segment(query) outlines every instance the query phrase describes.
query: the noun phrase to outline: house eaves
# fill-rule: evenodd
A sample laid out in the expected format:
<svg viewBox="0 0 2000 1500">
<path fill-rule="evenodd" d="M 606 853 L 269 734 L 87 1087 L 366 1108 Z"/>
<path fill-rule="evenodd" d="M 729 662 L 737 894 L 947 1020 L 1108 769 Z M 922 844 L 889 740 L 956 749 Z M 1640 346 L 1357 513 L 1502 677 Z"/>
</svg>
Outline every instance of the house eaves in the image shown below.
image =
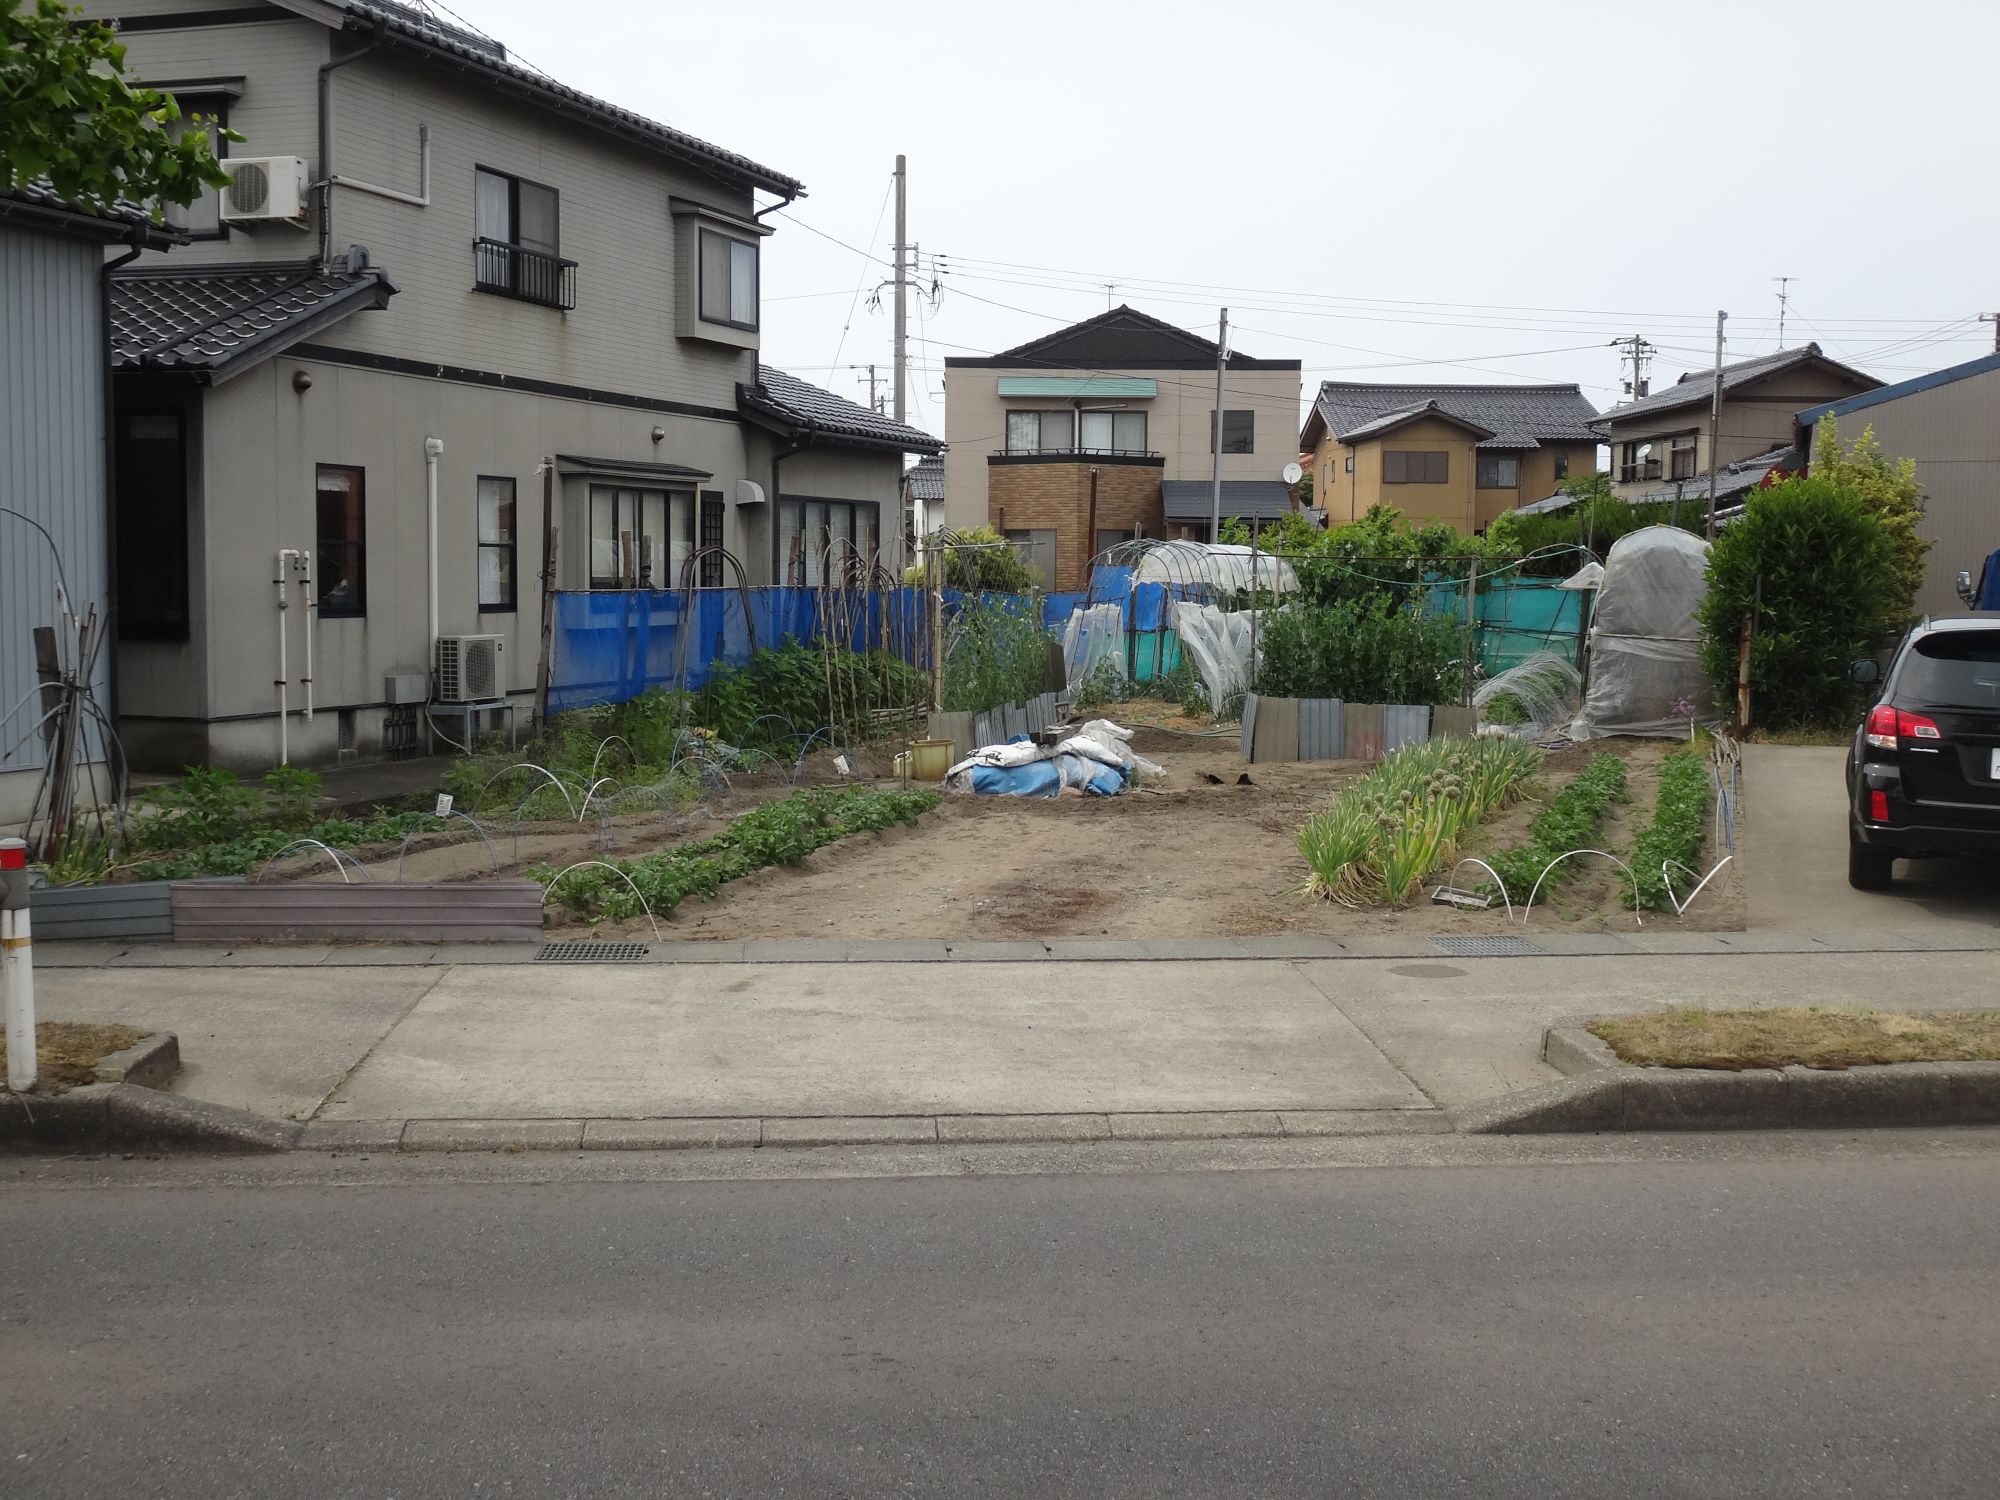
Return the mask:
<svg viewBox="0 0 2000 1500">
<path fill-rule="evenodd" d="M 375 45 L 410 53 L 432 64 L 466 74 L 497 93 L 527 101 L 735 185 L 763 189 L 788 201 L 806 195 L 802 182 L 750 159 L 577 90 L 506 58 L 504 49 L 398 5 L 377 5 L 365 0 L 276 0 L 283 8 L 337 30 L 362 36 Z"/>
<path fill-rule="evenodd" d="M 170 261 L 115 271 L 110 278 L 110 341 L 114 373 L 184 375 L 208 384 L 220 384 L 356 312 L 385 307 L 397 288 L 384 271 L 373 267 L 328 268 L 309 263 L 270 263 L 192 267 Z"/>
<path fill-rule="evenodd" d="M 1835 401 L 1802 410 L 1795 418 L 1800 428 L 1809 429 L 1816 427 L 1821 417 L 1832 416 L 1838 419 L 1849 414 L 2000 369 L 2000 351 L 1963 363 Z"/>
<path fill-rule="evenodd" d="M 772 367 L 759 365 L 756 385 L 738 384 L 738 407 L 745 419 L 779 435 L 826 445 L 898 453 L 938 454 L 945 444 L 929 434 L 886 417 Z"/>
<path fill-rule="evenodd" d="M 1855 381 L 1864 393 L 1882 385 L 1874 376 L 1826 357 L 1816 342 L 1720 367 L 1723 397 L 1727 398 L 1773 376 L 1815 365 Z M 1615 427 L 1625 427 L 1635 418 L 1649 419 L 1704 407 L 1714 399 L 1716 371 L 1713 367 L 1687 373 L 1671 386 L 1603 413 L 1596 423 L 1599 433 L 1608 433 Z"/>
<path fill-rule="evenodd" d="M 125 242 L 162 250 L 189 243 L 186 232 L 155 220 L 149 207 L 121 199 L 97 208 L 61 197 L 47 178 L 37 178 L 0 192 L 0 222 L 20 223 L 55 234 L 110 243 Z"/>
</svg>

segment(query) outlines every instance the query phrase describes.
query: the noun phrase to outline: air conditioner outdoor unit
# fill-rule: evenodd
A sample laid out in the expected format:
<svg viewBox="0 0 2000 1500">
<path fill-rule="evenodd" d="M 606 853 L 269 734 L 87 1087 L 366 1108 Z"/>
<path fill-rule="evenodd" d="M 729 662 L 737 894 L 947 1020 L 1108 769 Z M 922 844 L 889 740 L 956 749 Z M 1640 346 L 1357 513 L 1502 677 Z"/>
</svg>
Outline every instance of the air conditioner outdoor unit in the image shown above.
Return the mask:
<svg viewBox="0 0 2000 1500">
<path fill-rule="evenodd" d="M 439 637 L 437 644 L 435 701 L 442 703 L 473 703 L 497 701 L 506 695 L 501 659 L 505 637 L 498 635 L 454 635 Z"/>
<path fill-rule="evenodd" d="M 296 157 L 225 159 L 221 164 L 233 179 L 221 191 L 221 217 L 232 222 L 282 221 L 303 222 L 306 213 L 307 173 L 304 159 Z"/>
</svg>

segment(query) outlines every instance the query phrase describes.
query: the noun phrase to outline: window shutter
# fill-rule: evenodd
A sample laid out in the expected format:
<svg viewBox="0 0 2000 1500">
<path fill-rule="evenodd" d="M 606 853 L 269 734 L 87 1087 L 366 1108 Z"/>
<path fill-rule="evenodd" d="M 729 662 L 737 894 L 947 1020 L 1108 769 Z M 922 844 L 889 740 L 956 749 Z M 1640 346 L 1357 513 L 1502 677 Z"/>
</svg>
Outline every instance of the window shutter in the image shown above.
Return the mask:
<svg viewBox="0 0 2000 1500">
<path fill-rule="evenodd" d="M 1390 451 L 1384 453 L 1384 469 L 1383 478 L 1385 483 L 1407 483 L 1407 453 L 1400 451 Z"/>
</svg>

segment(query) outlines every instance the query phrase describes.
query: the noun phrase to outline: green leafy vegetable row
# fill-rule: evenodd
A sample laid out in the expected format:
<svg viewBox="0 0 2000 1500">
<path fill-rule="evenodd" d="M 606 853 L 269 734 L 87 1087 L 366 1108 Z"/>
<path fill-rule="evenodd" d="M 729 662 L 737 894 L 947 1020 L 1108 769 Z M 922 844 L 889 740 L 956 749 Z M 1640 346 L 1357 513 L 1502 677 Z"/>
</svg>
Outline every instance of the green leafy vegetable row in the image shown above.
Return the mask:
<svg viewBox="0 0 2000 1500">
<path fill-rule="evenodd" d="M 1678 867 L 1674 872 L 1676 887 L 1685 890 L 1697 879 L 1682 872 L 1696 869 L 1706 828 L 1711 778 L 1705 758 L 1694 750 L 1670 752 L 1662 762 L 1657 805 L 1653 819 L 1635 841 L 1632 861 L 1636 882 L 1636 905 L 1648 909 L 1663 909 L 1671 905 L 1661 867 L 1668 860 Z"/>
<path fill-rule="evenodd" d="M 561 904 L 582 915 L 605 920 L 638 917 L 649 907 L 654 916 L 665 915 L 690 895 L 713 895 L 723 884 L 773 864 L 794 865 L 819 848 L 854 833 L 915 824 L 921 814 L 935 807 L 941 798 L 935 790 L 919 788 L 820 787 L 800 790 L 781 800 L 765 803 L 739 818 L 715 837 L 635 859 L 575 868 L 564 874 L 554 892 Z M 547 886 L 560 872 L 543 865 L 530 873 Z"/>
<path fill-rule="evenodd" d="M 1531 823 L 1525 844 L 1491 855 L 1487 861 L 1498 875 L 1507 895 L 1517 904 L 1527 899 L 1551 862 L 1571 851 L 1593 843 L 1611 805 L 1625 798 L 1627 776 L 1624 761 L 1613 753 L 1598 753 Z M 1579 867 L 1578 861 L 1566 861 L 1555 868 L 1542 888 L 1570 877 Z"/>
</svg>

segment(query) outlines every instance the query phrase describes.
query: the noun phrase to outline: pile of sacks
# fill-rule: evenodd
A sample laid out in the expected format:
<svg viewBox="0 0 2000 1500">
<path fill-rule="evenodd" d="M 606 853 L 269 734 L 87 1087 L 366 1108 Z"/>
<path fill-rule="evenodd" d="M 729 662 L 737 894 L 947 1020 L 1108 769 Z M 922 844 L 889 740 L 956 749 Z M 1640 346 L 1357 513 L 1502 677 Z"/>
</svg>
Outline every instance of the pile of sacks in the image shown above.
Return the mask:
<svg viewBox="0 0 2000 1500">
<path fill-rule="evenodd" d="M 977 794 L 1040 797 L 1095 795 L 1114 796 L 1125 792 L 1139 779 L 1156 780 L 1164 778 L 1164 768 L 1134 753 L 1128 743 L 1134 732 L 1103 719 L 1087 722 L 1082 728 L 1053 746 L 1038 746 L 1025 734 L 1005 744 L 983 747 L 950 769 L 944 783 L 948 790 Z"/>
</svg>

